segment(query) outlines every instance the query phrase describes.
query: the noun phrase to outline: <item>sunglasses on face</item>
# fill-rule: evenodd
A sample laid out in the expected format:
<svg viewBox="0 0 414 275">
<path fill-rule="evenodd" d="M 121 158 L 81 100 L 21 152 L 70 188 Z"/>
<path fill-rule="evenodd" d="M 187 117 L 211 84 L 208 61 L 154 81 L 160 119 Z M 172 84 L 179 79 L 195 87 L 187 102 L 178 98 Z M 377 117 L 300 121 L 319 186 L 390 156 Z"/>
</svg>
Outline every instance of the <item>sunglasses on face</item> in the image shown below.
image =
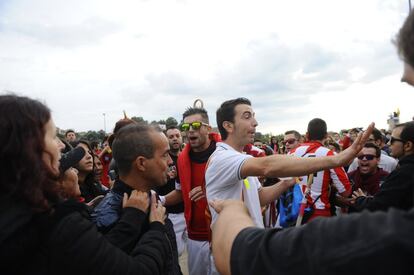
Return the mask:
<svg viewBox="0 0 414 275">
<path fill-rule="evenodd" d="M 209 126 L 209 125 L 203 122 L 201 122 L 195 121 L 197 122 L 187 123 L 183 123 L 181 126 L 181 130 L 184 131 L 188 131 L 190 130 L 190 126 L 193 130 L 197 130 L 201 128 L 201 126 Z"/>
<path fill-rule="evenodd" d="M 289 139 L 283 142 L 286 144 L 293 144 L 298 140 L 294 139 Z"/>
<path fill-rule="evenodd" d="M 404 143 L 405 141 L 401 139 L 397 138 L 391 136 L 390 140 L 390 144 L 392 144 L 397 141 Z"/>
<path fill-rule="evenodd" d="M 359 160 L 364 160 L 364 159 L 369 161 L 374 159 L 375 158 L 377 157 L 374 155 L 367 154 L 365 155 L 361 155 L 357 157 Z"/>
</svg>

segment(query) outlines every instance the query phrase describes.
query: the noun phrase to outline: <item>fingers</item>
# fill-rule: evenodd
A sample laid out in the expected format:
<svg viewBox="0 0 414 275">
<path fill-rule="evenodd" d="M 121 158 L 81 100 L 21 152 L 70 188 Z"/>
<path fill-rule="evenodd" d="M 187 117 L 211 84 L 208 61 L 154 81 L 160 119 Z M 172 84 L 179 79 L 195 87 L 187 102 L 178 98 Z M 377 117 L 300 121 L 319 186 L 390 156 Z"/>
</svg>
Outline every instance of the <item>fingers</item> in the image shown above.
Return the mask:
<svg viewBox="0 0 414 275">
<path fill-rule="evenodd" d="M 222 200 L 213 200 L 208 202 L 211 207 L 218 213 L 220 213 L 223 208 L 223 205 L 224 201 Z"/>
<path fill-rule="evenodd" d="M 202 186 L 198 186 L 194 188 L 189 192 L 189 196 L 190 200 L 195 201 L 197 201 L 205 197 L 204 193 L 201 187 Z"/>
<path fill-rule="evenodd" d="M 122 206 L 125 207 L 126 207 L 127 201 L 128 201 L 128 197 L 127 193 L 124 193 L 123 197 L 123 201 Z"/>
</svg>

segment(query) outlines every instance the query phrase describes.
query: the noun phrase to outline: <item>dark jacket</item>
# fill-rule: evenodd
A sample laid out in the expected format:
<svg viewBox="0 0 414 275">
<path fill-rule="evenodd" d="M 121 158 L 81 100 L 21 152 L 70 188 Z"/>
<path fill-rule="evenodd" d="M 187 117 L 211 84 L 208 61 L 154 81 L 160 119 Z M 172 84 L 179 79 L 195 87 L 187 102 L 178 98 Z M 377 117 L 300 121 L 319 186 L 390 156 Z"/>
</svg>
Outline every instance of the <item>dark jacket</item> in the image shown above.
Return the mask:
<svg viewBox="0 0 414 275">
<path fill-rule="evenodd" d="M 134 247 L 129 255 L 109 242 L 109 238 L 113 243 L 119 242 L 119 232 L 116 227 L 106 238 L 97 231 L 96 227 L 89 219 L 89 213 L 82 204 L 68 201 L 55 206 L 53 214 L 41 213 L 35 213 L 25 203 L 16 201 L 8 197 L 0 196 L 0 269 L 2 274 L 137 274 L 165 274 L 165 260 L 170 250 L 169 243 L 165 234 L 165 227 L 159 222 L 151 223 L 150 228 L 147 232 Z M 127 215 L 132 215 L 127 219 L 128 227 L 132 230 L 139 226 L 132 217 L 137 213 L 133 210 Z"/>
<path fill-rule="evenodd" d="M 387 177 L 382 185 L 381 184 L 380 190 L 374 197 L 361 197 L 356 200 L 354 207 L 357 210 L 367 209 L 371 211 L 386 210 L 392 207 L 407 210 L 413 207 L 414 198 L 413 194 L 414 188 L 414 182 L 413 178 L 414 174 L 414 155 L 409 155 L 402 158 L 399 162 L 399 166 Z"/>
<path fill-rule="evenodd" d="M 274 229 L 259 229 L 250 227 L 243 230 L 237 235 L 231 250 L 231 270 L 233 275 L 242 274 L 300 274 L 390 274 L 412 274 L 412 261 L 414 257 L 414 209 L 407 211 L 392 209 L 387 212 L 372 212 L 366 211 L 345 216 L 320 219 L 316 219 L 301 227 L 290 228 L 279 231 Z"/>
<path fill-rule="evenodd" d="M 96 207 L 91 215 L 92 221 L 96 223 L 99 231 L 106 234 L 119 222 L 122 213 L 122 209 L 123 194 L 126 193 L 130 195 L 133 189 L 117 178 L 111 191 L 105 196 L 97 207 Z M 167 218 L 165 222 L 165 231 L 170 247 L 168 255 L 165 257 L 166 261 L 166 274 L 181 274 L 181 270 L 179 265 L 178 258 L 177 246 L 172 222 Z M 138 240 L 150 229 L 148 216 L 143 213 L 138 218 L 139 227 L 136 232 Z M 122 246 L 128 254 L 130 249 L 133 242 L 125 242 Z"/>
</svg>

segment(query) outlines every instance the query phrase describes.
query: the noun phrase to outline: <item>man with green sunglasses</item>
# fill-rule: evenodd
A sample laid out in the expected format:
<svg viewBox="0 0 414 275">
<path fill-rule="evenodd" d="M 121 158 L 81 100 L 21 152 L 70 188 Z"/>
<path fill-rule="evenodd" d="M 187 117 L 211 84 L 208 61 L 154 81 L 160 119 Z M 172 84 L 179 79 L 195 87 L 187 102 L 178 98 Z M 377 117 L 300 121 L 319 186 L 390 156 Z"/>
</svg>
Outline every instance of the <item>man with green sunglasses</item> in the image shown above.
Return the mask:
<svg viewBox="0 0 414 275">
<path fill-rule="evenodd" d="M 165 206 L 173 205 L 180 201 L 184 201 L 184 214 L 186 222 L 188 235 L 187 245 L 188 257 L 188 266 L 189 274 L 198 274 L 205 275 L 210 274 L 210 222 L 206 217 L 207 203 L 205 193 L 205 170 L 207 162 L 210 156 L 216 148 L 216 144 L 220 139 L 219 134 L 211 132 L 208 115 L 206 110 L 202 108 L 191 107 L 186 110 L 183 115 L 183 122 L 180 127 L 187 139 L 187 143 L 178 158 L 177 167 L 176 189 L 165 196 Z"/>
</svg>

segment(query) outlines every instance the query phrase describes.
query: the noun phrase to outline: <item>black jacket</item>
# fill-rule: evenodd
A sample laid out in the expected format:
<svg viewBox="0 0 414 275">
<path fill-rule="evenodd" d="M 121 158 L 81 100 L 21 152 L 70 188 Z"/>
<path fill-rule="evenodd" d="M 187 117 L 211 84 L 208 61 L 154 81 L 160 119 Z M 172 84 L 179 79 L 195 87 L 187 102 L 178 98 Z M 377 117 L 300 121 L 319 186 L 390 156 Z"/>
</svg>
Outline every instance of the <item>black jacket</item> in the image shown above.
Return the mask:
<svg viewBox="0 0 414 275">
<path fill-rule="evenodd" d="M 411 274 L 413 269 L 412 264 L 414 257 L 414 209 L 407 211 L 392 209 L 387 212 L 380 211 L 374 212 L 367 211 L 338 217 L 316 219 L 301 227 L 290 228 L 279 231 L 275 229 L 246 228 L 237 235 L 231 250 L 231 270 L 233 275 L 242 274 L 319 274 Z"/>
<path fill-rule="evenodd" d="M 120 180 L 118 178 L 115 182 L 113 187 L 94 210 L 92 214 L 92 221 L 94 221 L 99 231 L 105 234 L 109 231 L 113 231 L 114 226 L 117 226 L 120 221 L 122 210 L 123 193 L 131 194 L 132 190 L 133 189 Z M 166 274 L 181 274 L 181 270 L 179 265 L 177 247 L 173 225 L 171 221 L 167 218 L 165 222 L 165 231 L 170 248 L 169 252 L 166 257 Z M 141 212 L 142 214 L 137 217 L 137 223 L 139 223 L 139 228 L 137 228 L 134 238 L 140 239 L 150 228 L 149 220 L 148 216 Z M 128 242 L 128 240 L 120 240 L 124 242 L 116 246 L 121 246 L 128 254 L 133 246 L 131 246 L 135 241 Z"/>
<path fill-rule="evenodd" d="M 56 206 L 52 215 L 43 213 L 39 214 L 33 212 L 25 203 L 16 201 L 11 198 L 0 196 L 0 269 L 2 274 L 137 274 L 165 274 L 166 266 L 166 258 L 171 248 L 165 233 L 165 227 L 159 222 L 150 223 L 150 229 L 141 238 L 129 255 L 113 245 L 111 242 L 117 243 L 123 238 L 120 233 L 126 228 L 130 230 L 137 229 L 136 218 L 130 219 L 137 213 L 133 210 L 128 212 L 123 229 L 119 230 L 115 228 L 105 237 L 98 232 L 95 225 L 89 221 L 89 215 L 84 206 L 80 204 L 66 202 Z"/>
<path fill-rule="evenodd" d="M 361 197 L 356 200 L 354 207 L 357 210 L 361 210 L 366 209 L 371 211 L 386 210 L 392 207 L 407 210 L 414 206 L 414 155 L 409 155 L 404 157 L 399 161 L 399 165 L 385 180 L 381 187 L 379 192 L 372 197 Z"/>
</svg>

